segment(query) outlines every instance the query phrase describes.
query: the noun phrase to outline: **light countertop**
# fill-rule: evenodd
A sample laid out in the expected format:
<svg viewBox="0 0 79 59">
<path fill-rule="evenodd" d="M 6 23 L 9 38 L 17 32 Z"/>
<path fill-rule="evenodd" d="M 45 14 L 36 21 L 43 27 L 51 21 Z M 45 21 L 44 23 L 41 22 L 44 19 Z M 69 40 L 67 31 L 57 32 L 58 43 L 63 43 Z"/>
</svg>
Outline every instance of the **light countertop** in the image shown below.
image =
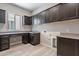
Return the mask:
<svg viewBox="0 0 79 59">
<path fill-rule="evenodd" d="M 58 37 L 63 37 L 67 38 L 78 39 L 79 41 L 79 34 L 69 33 L 60 33 L 62 34 L 58 35 Z"/>
</svg>

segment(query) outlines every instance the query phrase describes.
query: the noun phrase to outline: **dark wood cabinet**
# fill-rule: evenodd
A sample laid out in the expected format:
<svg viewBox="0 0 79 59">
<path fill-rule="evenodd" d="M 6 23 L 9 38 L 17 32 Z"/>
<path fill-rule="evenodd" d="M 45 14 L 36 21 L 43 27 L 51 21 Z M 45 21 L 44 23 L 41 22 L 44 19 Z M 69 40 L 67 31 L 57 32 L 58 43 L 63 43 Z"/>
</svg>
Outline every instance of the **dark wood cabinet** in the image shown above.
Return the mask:
<svg viewBox="0 0 79 59">
<path fill-rule="evenodd" d="M 48 21 L 44 20 L 47 18 L 45 18 L 46 16 L 46 12 L 44 11 L 38 14 L 33 16 L 32 19 L 32 23 L 33 25 L 38 24 L 43 24 Z"/>
<path fill-rule="evenodd" d="M 2 51 L 10 48 L 10 44 L 9 37 L 8 35 L 4 36 L 0 36 L 0 51 Z"/>
<path fill-rule="evenodd" d="M 64 4 L 60 4 L 59 7 L 59 19 L 60 21 L 65 20 L 69 20 L 73 19 L 77 17 L 77 3 L 62 3 Z"/>
<path fill-rule="evenodd" d="M 58 21 L 58 19 L 59 15 L 58 17 L 59 6 L 55 6 L 55 7 L 49 9 L 49 20 L 50 22 L 54 22 Z"/>
<path fill-rule="evenodd" d="M 49 9 L 47 10 L 45 10 L 45 23 L 50 23 L 50 19 L 49 21 L 50 18 Z"/>
<path fill-rule="evenodd" d="M 40 44 L 40 33 L 30 32 L 18 33 L 20 32 L 15 33 L 11 32 L 12 33 L 0 33 L 3 35 L 0 35 L 0 51 L 6 50 L 10 48 L 10 43 L 13 43 L 11 42 L 10 41 L 10 37 L 13 36 L 22 35 L 22 43 L 25 44 L 29 43 L 33 45 L 37 45 Z M 15 41 L 14 40 L 14 42 L 15 42 Z"/>
<path fill-rule="evenodd" d="M 29 17 L 29 25 L 32 25 L 32 17 L 33 16 Z"/>
<path fill-rule="evenodd" d="M 40 43 L 40 33 L 29 33 L 30 37 L 30 44 L 35 45 L 41 44 Z"/>
<path fill-rule="evenodd" d="M 37 18 L 39 17 L 40 24 L 48 23 L 52 22 L 63 21 L 75 19 L 78 19 L 79 17 L 79 3 L 61 3 L 57 5 L 50 8 L 46 10 L 41 12 L 42 13 L 37 14 L 39 15 Z M 36 15 L 35 14 L 35 16 L 36 16 Z"/>
<path fill-rule="evenodd" d="M 6 11 L 1 9 L 0 10 L 0 23 L 5 23 L 5 15 Z"/>
<path fill-rule="evenodd" d="M 39 15 L 35 15 L 33 16 L 32 17 L 32 25 L 36 25 L 41 23 L 40 22 Z"/>
<path fill-rule="evenodd" d="M 57 55 L 60 56 L 79 56 L 79 40 L 70 38 L 61 37 L 57 37 Z"/>
<path fill-rule="evenodd" d="M 26 44 L 29 43 L 33 45 L 37 45 L 40 44 L 40 33 L 25 33 L 27 34 L 23 34 L 22 37 L 22 43 Z"/>
<path fill-rule="evenodd" d="M 38 14 L 40 14 L 41 24 L 45 23 L 45 11 L 42 12 Z"/>
<path fill-rule="evenodd" d="M 24 24 L 27 25 L 31 25 L 32 23 L 32 17 L 24 16 Z"/>
<path fill-rule="evenodd" d="M 39 14 L 37 14 L 36 18 L 37 16 L 37 24 L 42 24 L 42 22 L 41 15 Z"/>
<path fill-rule="evenodd" d="M 79 57 L 79 40 L 77 40 L 75 48 L 76 47 L 77 47 L 76 49 L 76 53 Z"/>
<path fill-rule="evenodd" d="M 29 43 L 29 34 L 27 33 L 25 34 L 23 34 L 22 37 L 22 43 L 26 44 Z"/>
<path fill-rule="evenodd" d="M 79 18 L 79 3 L 77 3 L 77 13 L 76 11 L 77 15 L 77 18 Z"/>
<path fill-rule="evenodd" d="M 39 25 L 40 24 L 46 23 L 45 22 L 45 16 L 44 12 L 42 12 L 38 14 Z"/>
<path fill-rule="evenodd" d="M 32 17 L 32 25 L 35 25 L 35 21 L 36 17 L 35 15 L 33 16 Z"/>
<path fill-rule="evenodd" d="M 43 24 L 42 15 L 40 14 L 36 14 L 38 15 L 34 15 L 32 18 L 32 24 L 34 25 Z"/>
</svg>

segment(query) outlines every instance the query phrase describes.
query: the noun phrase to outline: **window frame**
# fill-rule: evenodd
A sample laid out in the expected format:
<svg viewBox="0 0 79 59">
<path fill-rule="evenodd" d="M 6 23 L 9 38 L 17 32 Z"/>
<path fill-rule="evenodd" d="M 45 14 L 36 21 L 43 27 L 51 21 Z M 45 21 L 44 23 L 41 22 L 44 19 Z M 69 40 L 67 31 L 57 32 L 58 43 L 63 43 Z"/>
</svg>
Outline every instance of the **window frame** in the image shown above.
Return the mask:
<svg viewBox="0 0 79 59">
<path fill-rule="evenodd" d="M 16 23 L 15 16 L 15 14 L 11 13 L 7 13 L 7 23 L 8 31 L 16 31 L 16 26 L 15 28 L 16 24 L 15 21 Z M 9 29 L 9 14 L 10 14 L 14 15 L 14 29 Z"/>
</svg>

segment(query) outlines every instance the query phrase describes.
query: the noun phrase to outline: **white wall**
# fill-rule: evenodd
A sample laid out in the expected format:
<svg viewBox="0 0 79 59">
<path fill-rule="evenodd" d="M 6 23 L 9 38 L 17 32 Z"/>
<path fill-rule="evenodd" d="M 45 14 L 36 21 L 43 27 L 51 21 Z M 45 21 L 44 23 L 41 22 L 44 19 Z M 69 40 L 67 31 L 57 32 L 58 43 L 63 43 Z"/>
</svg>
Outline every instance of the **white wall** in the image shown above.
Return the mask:
<svg viewBox="0 0 79 59">
<path fill-rule="evenodd" d="M 21 15 L 25 15 L 30 16 L 32 15 L 31 12 L 27 11 L 25 11 L 15 6 L 5 3 L 0 3 L 0 9 L 3 9 L 10 13 Z"/>
<path fill-rule="evenodd" d="M 6 23 L 5 24 L 1 24 L 0 22 L 0 32 L 8 31 L 8 27 L 7 24 L 8 26 L 7 22 L 7 13 L 8 13 L 14 14 L 22 16 L 24 15 L 31 16 L 33 14 L 29 13 L 31 12 L 25 11 L 15 6 L 10 5 L 6 3 L 0 3 L 0 9 L 6 10 L 6 13 L 7 11 L 6 16 Z M 22 27 L 21 31 L 31 31 L 32 27 L 27 25 L 26 27 L 26 25 L 22 25 Z"/>
<path fill-rule="evenodd" d="M 34 31 L 40 31 L 38 32 L 46 31 L 59 32 L 61 32 L 66 33 L 64 32 L 73 33 L 79 33 L 79 19 L 74 19 L 72 20 L 66 21 L 54 22 L 40 25 L 34 25 L 32 29 Z"/>
</svg>

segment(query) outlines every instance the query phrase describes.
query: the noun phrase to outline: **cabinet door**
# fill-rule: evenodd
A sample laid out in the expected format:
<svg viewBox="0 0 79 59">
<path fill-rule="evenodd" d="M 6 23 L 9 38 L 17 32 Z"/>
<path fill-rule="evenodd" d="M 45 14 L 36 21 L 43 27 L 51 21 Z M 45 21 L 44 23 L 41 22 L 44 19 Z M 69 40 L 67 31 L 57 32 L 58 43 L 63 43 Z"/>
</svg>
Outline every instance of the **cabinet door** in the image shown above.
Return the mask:
<svg viewBox="0 0 79 59">
<path fill-rule="evenodd" d="M 27 44 L 29 41 L 29 37 L 28 32 L 27 34 L 23 34 L 22 37 L 22 43 Z"/>
<path fill-rule="evenodd" d="M 40 43 L 40 33 L 30 33 L 30 44 L 35 45 L 41 44 Z"/>
<path fill-rule="evenodd" d="M 57 44 L 57 55 L 68 56 L 75 56 L 76 54 L 76 47 L 77 49 L 76 44 L 76 40 L 74 39 L 68 38 L 58 37 L 57 41 L 58 39 Z"/>
<path fill-rule="evenodd" d="M 0 51 L 5 50 L 10 48 L 10 45 L 9 36 L 0 36 Z"/>
<path fill-rule="evenodd" d="M 1 44 L 0 47 L 0 51 L 6 50 L 10 48 L 10 44 Z"/>
<path fill-rule="evenodd" d="M 42 24 L 41 15 L 39 14 L 41 13 L 37 14 L 37 24 Z"/>
<path fill-rule="evenodd" d="M 34 36 L 33 41 L 34 45 L 36 45 L 40 43 L 40 34 L 39 33 L 37 34 L 33 34 L 33 38 Z"/>
<path fill-rule="evenodd" d="M 59 20 L 67 20 L 75 18 L 77 16 L 76 13 L 77 9 L 76 11 L 77 7 L 77 4 L 75 3 L 63 3 L 65 4 L 60 4 L 59 7 Z"/>
<path fill-rule="evenodd" d="M 33 44 L 34 36 L 34 35 L 30 33 L 29 35 L 30 39 L 30 43 Z"/>
<path fill-rule="evenodd" d="M 28 17 L 26 16 L 24 16 L 24 24 L 27 25 L 28 25 Z"/>
<path fill-rule="evenodd" d="M 0 23 L 5 23 L 5 10 L 1 10 L 0 8 Z"/>
<path fill-rule="evenodd" d="M 49 18 L 50 20 L 49 11 L 50 10 L 46 10 L 45 13 L 45 23 L 50 23 Z"/>
<path fill-rule="evenodd" d="M 35 16 L 32 16 L 32 25 L 34 25 L 34 20 Z"/>
<path fill-rule="evenodd" d="M 41 20 L 41 24 L 44 24 L 45 22 L 45 12 L 44 11 L 40 13 Z"/>
<path fill-rule="evenodd" d="M 6 44 L 10 43 L 9 38 L 9 36 L 1 36 L 0 38 L 1 44 Z"/>
<path fill-rule="evenodd" d="M 49 18 L 50 22 L 52 22 L 58 21 L 58 16 L 59 18 L 58 14 L 59 6 L 56 6 L 52 8 L 49 10 L 50 20 Z"/>
<path fill-rule="evenodd" d="M 33 15 L 35 16 L 32 16 L 32 25 L 36 25 L 37 23 L 37 15 Z"/>
<path fill-rule="evenodd" d="M 77 18 L 79 18 L 79 3 L 75 3 L 77 4 Z"/>
<path fill-rule="evenodd" d="M 78 57 L 79 55 L 79 40 L 77 40 L 76 45 L 77 43 L 76 48 L 76 53 Z"/>
<path fill-rule="evenodd" d="M 75 47 L 76 45 L 75 44 L 76 40 L 67 38 L 63 38 L 63 55 L 68 56 L 75 56 L 75 50 L 76 52 Z M 74 43 L 74 44 L 73 45 L 73 43 Z"/>
<path fill-rule="evenodd" d="M 32 25 L 35 25 L 40 24 L 40 20 L 39 15 L 34 15 L 32 18 Z"/>
<path fill-rule="evenodd" d="M 31 25 L 32 23 L 32 17 L 24 16 L 24 24 L 27 25 Z"/>
<path fill-rule="evenodd" d="M 29 26 L 30 25 L 32 25 L 32 17 L 28 17 Z"/>
<path fill-rule="evenodd" d="M 42 24 L 42 20 L 41 13 L 40 14 L 39 12 L 38 17 L 39 24 Z"/>
<path fill-rule="evenodd" d="M 58 56 L 62 56 L 63 54 L 63 45 L 62 44 L 63 42 L 60 37 L 57 37 L 57 54 Z"/>
</svg>

